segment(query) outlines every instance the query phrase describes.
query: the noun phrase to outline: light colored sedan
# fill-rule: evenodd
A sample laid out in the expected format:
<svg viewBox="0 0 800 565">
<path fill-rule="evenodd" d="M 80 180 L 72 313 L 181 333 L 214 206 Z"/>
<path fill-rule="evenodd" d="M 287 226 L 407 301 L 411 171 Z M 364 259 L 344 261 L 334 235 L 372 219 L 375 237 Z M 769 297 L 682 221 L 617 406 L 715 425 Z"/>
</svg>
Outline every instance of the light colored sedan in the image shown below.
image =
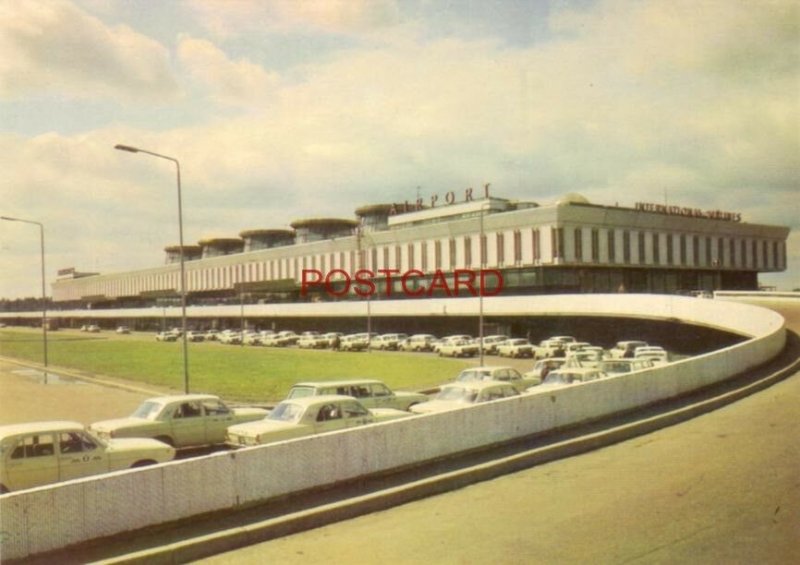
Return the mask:
<svg viewBox="0 0 800 565">
<path fill-rule="evenodd" d="M 127 437 L 145 437 L 154 438 L 178 448 L 219 444 L 224 443 L 227 429 L 231 425 L 262 419 L 268 412 L 263 408 L 229 408 L 217 396 L 200 394 L 187 394 L 152 398 L 144 401 L 130 417 L 96 422 L 88 428 L 101 439 Z"/>
<path fill-rule="evenodd" d="M 411 412 L 421 414 L 459 409 L 475 404 L 518 395 L 520 394 L 511 384 L 497 381 L 470 381 L 444 385 L 436 396 L 432 400 L 411 407 Z"/>
<path fill-rule="evenodd" d="M 58 482 L 125 469 L 170 461 L 175 458 L 175 450 L 170 446 L 154 439 L 101 439 L 86 431 L 81 423 L 65 421 L 53 421 L 0 426 L 0 492 L 15 491 Z"/>
<path fill-rule="evenodd" d="M 460 373 L 456 379 L 457 383 L 480 381 L 498 381 L 511 384 L 518 392 L 522 392 L 528 388 L 536 385 L 540 383 L 542 379 L 523 375 L 513 367 L 505 366 L 484 366 L 465 369 Z"/>
<path fill-rule="evenodd" d="M 496 349 L 497 355 L 513 358 L 522 357 L 534 357 L 534 347 L 527 339 L 521 338 L 512 338 L 498 344 Z"/>
<path fill-rule="evenodd" d="M 345 429 L 410 416 L 408 412 L 391 409 L 368 409 L 353 397 L 337 395 L 325 395 L 321 396 L 310 396 L 283 401 L 274 408 L 267 417 L 259 421 L 231 426 L 228 430 L 226 443 L 233 447 L 253 446 Z"/>
<path fill-rule="evenodd" d="M 310 382 L 303 382 L 292 385 L 286 400 L 311 396 L 330 395 L 342 395 L 354 397 L 368 409 L 379 408 L 389 408 L 408 411 L 411 406 L 430 400 L 427 395 L 413 392 L 393 391 L 381 381 L 370 379 L 347 379 L 349 380 Z"/>
<path fill-rule="evenodd" d="M 452 340 L 442 343 L 438 346 L 438 356 L 463 357 L 475 357 L 479 352 L 479 345 L 474 341 L 470 339 L 459 339 L 455 340 Z"/>
</svg>

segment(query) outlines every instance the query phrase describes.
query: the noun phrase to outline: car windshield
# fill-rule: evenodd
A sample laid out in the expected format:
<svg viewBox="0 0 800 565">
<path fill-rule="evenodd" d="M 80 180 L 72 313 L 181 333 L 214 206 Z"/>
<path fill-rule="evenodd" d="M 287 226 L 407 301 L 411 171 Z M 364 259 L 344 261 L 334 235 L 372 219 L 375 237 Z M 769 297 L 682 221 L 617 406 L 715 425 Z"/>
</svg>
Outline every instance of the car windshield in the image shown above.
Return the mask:
<svg viewBox="0 0 800 565">
<path fill-rule="evenodd" d="M 475 401 L 478 395 L 477 391 L 476 391 L 461 387 L 444 387 L 436 397 L 437 400 L 442 400 L 454 402 L 458 402 L 471 403 Z"/>
<path fill-rule="evenodd" d="M 482 379 L 490 376 L 490 371 L 486 370 L 465 370 L 461 372 L 456 381 L 464 382 L 482 380 Z"/>
<path fill-rule="evenodd" d="M 145 401 L 139 406 L 131 416 L 135 418 L 140 418 L 148 420 L 154 420 L 161 411 L 162 405 L 159 403 L 151 401 Z"/>
<path fill-rule="evenodd" d="M 286 402 L 282 402 L 276 406 L 274 410 L 268 415 L 266 419 L 271 420 L 287 422 L 298 422 L 303 412 L 302 407 L 296 404 Z"/>
<path fill-rule="evenodd" d="M 315 390 L 313 387 L 299 386 L 294 386 L 290 391 L 287 397 L 289 399 L 300 398 L 304 397 L 313 396 Z"/>
</svg>

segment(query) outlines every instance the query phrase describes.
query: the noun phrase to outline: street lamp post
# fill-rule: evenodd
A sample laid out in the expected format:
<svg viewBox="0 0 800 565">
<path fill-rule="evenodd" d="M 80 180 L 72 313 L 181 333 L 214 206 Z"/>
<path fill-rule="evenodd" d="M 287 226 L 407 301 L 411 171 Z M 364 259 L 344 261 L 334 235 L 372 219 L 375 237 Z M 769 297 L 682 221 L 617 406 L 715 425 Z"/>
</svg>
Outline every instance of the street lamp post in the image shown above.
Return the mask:
<svg viewBox="0 0 800 565">
<path fill-rule="evenodd" d="M 46 286 L 45 271 L 45 251 L 44 228 L 42 223 L 30 220 L 11 217 L 1 216 L 0 219 L 7 221 L 11 221 L 25 223 L 39 226 L 40 234 L 41 266 L 42 307 L 43 352 L 44 370 L 44 384 L 48 384 L 48 376 L 47 372 L 48 364 L 47 310 Z"/>
<path fill-rule="evenodd" d="M 182 315 L 183 366 L 184 370 L 184 392 L 189 393 L 188 347 L 187 332 L 186 305 L 186 285 L 185 262 L 183 231 L 182 204 L 180 167 L 179 161 L 175 158 L 164 155 L 143 149 L 121 144 L 117 144 L 114 149 L 135 153 L 144 153 L 152 156 L 171 161 L 175 163 L 177 175 L 178 219 L 179 226 L 180 264 L 180 291 Z"/>
<path fill-rule="evenodd" d="M 483 271 L 486 265 L 486 245 L 484 227 L 484 213 L 487 208 L 487 203 L 491 207 L 491 199 L 487 202 L 482 202 L 480 208 L 480 242 L 479 246 L 480 258 L 481 279 L 483 282 Z M 484 313 L 483 298 L 484 290 L 482 286 L 479 286 L 479 352 L 480 366 L 484 365 Z"/>
</svg>

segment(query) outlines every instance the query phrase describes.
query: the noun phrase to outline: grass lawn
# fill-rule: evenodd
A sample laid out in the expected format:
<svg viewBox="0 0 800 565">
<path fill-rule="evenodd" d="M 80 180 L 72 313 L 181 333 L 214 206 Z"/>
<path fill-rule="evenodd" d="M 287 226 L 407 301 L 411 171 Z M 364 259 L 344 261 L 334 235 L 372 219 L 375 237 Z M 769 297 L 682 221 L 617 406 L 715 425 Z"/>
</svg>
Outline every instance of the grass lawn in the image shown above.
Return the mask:
<svg viewBox="0 0 800 565">
<path fill-rule="evenodd" d="M 224 345 L 215 342 L 205 343 L 189 343 L 189 370 L 191 391 L 217 394 L 231 400 L 252 402 L 273 401 L 283 398 L 292 384 L 305 380 L 325 380 L 362 377 L 380 379 L 393 389 L 419 390 L 439 384 L 455 377 L 462 368 L 477 364 L 477 360 L 465 361 L 440 358 L 432 354 L 421 354 L 386 352 L 359 353 Z M 48 333 L 48 359 L 50 365 L 76 369 L 90 373 L 183 390 L 183 369 L 182 342 L 157 343 L 151 335 L 84 334 L 72 330 Z M 0 355 L 41 363 L 43 358 L 41 332 L 27 329 L 2 329 L 0 333 Z"/>
</svg>

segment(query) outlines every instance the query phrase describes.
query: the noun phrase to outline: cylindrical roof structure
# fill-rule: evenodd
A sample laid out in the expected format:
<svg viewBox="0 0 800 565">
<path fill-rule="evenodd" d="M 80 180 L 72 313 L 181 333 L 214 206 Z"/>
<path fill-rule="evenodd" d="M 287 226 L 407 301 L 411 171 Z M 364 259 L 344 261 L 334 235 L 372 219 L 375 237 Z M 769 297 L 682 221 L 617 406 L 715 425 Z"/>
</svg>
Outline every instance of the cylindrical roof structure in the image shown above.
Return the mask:
<svg viewBox="0 0 800 565">
<path fill-rule="evenodd" d="M 245 252 L 289 245 L 293 244 L 295 240 L 295 231 L 286 229 L 254 229 L 241 231 L 239 235 L 244 241 L 244 250 Z"/>
<path fill-rule="evenodd" d="M 197 260 L 201 258 L 202 254 L 202 248 L 198 245 L 183 245 L 183 252 L 184 260 L 187 261 Z M 180 263 L 181 245 L 171 245 L 164 248 L 166 255 L 166 264 Z"/>
<path fill-rule="evenodd" d="M 336 218 L 308 218 L 293 221 L 290 225 L 295 229 L 296 237 L 296 243 L 304 243 L 339 237 L 343 237 L 352 236 L 354 228 L 358 227 L 359 222 L 355 220 Z"/>
<path fill-rule="evenodd" d="M 361 219 L 361 226 L 366 231 L 373 231 L 386 229 L 388 222 L 388 217 L 397 211 L 399 205 L 393 204 L 373 204 L 371 205 L 365 205 L 360 207 L 355 210 L 355 214 Z"/>
<path fill-rule="evenodd" d="M 202 259 L 239 253 L 243 252 L 244 243 L 242 239 L 238 238 L 203 238 L 198 243 L 202 248 Z"/>
</svg>

